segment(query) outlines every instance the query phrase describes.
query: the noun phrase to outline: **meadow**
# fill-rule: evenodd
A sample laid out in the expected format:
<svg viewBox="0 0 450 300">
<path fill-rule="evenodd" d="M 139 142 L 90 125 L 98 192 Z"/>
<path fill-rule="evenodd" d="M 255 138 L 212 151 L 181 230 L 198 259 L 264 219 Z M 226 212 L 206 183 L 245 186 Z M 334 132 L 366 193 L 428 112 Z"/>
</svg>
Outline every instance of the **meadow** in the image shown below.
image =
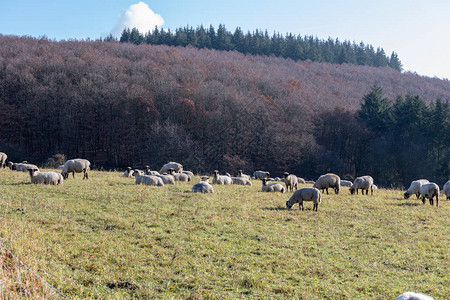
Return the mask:
<svg viewBox="0 0 450 300">
<path fill-rule="evenodd" d="M 324 194 L 318 212 L 312 212 L 312 202 L 305 202 L 305 211 L 299 211 L 297 203 L 290 211 L 284 205 L 292 193 L 262 193 L 260 181 L 253 181 L 253 186 L 214 186 L 216 194 L 194 194 L 189 189 L 200 180 L 198 176 L 191 182 L 161 187 L 135 186 L 133 178 L 121 178 L 122 172 L 91 171 L 87 181 L 79 174 L 64 181 L 62 186 L 32 185 L 28 174 L 0 169 L 0 240 L 31 269 L 71 299 L 230 299 L 253 298 L 290 299 L 392 299 L 406 291 L 425 293 L 437 299 L 446 299 L 450 293 L 449 251 L 450 247 L 450 202 L 441 194 L 439 207 L 424 204 L 414 196 L 405 201 L 401 190 L 378 189 L 373 195 L 351 195 L 344 186 L 339 194 Z M 25 294 L 2 267 L 1 298 L 13 298 Z M 37 294 L 44 298 L 59 298 L 56 294 L 44 286 L 36 287 L 39 282 L 19 269 L 17 276 L 27 279 L 32 295 Z M 8 255 L 2 249 L 1 260 L 4 264 Z"/>
</svg>

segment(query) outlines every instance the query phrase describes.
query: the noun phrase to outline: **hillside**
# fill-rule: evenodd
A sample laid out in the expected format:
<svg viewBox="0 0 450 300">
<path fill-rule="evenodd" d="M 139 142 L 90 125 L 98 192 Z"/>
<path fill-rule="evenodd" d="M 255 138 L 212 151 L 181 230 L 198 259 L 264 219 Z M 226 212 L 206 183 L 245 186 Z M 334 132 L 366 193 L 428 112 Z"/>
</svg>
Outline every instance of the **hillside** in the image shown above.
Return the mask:
<svg viewBox="0 0 450 300">
<path fill-rule="evenodd" d="M 266 56 L 247 56 L 240 53 L 182 47 L 136 45 L 113 42 L 88 42 L 74 41 L 56 42 L 40 39 L 0 36 L 0 93 L 1 117 L 0 148 L 9 154 L 11 160 L 30 160 L 42 162 L 55 153 L 63 153 L 70 157 L 81 156 L 90 159 L 97 167 L 156 166 L 171 160 L 179 160 L 191 169 L 208 171 L 215 169 L 234 171 L 241 168 L 250 171 L 261 168 L 276 172 L 291 170 L 311 178 L 330 170 L 337 170 L 355 176 L 360 171 L 371 171 L 366 167 L 356 168 L 352 158 L 337 156 L 333 149 L 324 148 L 325 140 L 318 144 L 319 133 L 325 131 L 323 113 L 332 112 L 339 106 L 348 120 L 354 119 L 363 98 L 376 83 L 392 104 L 398 95 L 417 95 L 431 110 L 437 98 L 450 100 L 450 82 L 401 72 L 389 68 L 305 62 Z M 414 174 L 406 174 L 397 184 L 408 181 Z M 341 135 L 328 138 L 340 139 Z"/>
</svg>

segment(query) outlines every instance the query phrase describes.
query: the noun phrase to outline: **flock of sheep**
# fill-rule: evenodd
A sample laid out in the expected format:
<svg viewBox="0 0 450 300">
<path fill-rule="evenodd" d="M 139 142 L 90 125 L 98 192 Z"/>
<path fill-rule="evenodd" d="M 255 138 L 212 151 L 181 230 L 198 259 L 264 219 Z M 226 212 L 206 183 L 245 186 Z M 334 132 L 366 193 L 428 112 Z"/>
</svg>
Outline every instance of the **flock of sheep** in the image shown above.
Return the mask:
<svg viewBox="0 0 450 300">
<path fill-rule="evenodd" d="M 307 181 L 293 174 L 284 173 L 282 178 L 270 178 L 270 173 L 265 171 L 255 171 L 252 176 L 244 174 L 242 170 L 239 170 L 237 176 L 233 177 L 228 173 L 221 175 L 216 169 L 212 174 L 212 185 L 252 185 L 252 180 L 261 180 L 262 184 L 261 192 L 278 192 L 283 193 L 287 191 L 294 192 L 285 205 L 289 210 L 294 204 L 299 203 L 299 209 L 303 210 L 303 201 L 313 201 L 313 211 L 318 211 L 318 206 L 325 191 L 328 195 L 331 187 L 337 195 L 343 185 L 349 188 L 351 194 L 358 194 L 359 190 L 368 196 L 369 190 L 373 196 L 373 191 L 377 188 L 371 176 L 362 176 L 355 179 L 353 183 L 346 180 L 341 180 L 338 175 L 330 173 L 322 175 L 315 181 Z M 8 162 L 9 169 L 18 171 L 29 172 L 31 183 L 35 183 L 59 185 L 63 183 L 63 179 L 67 179 L 70 173 L 75 177 L 75 173 L 83 173 L 83 179 L 88 179 L 88 173 L 91 163 L 85 159 L 70 159 L 61 167 L 61 173 L 53 172 L 40 172 L 37 166 L 26 162 L 18 163 Z M 153 171 L 148 165 L 142 170 L 127 167 L 122 177 L 135 177 L 135 184 L 162 186 L 180 181 L 189 182 L 194 175 L 192 172 L 184 170 L 182 164 L 175 162 L 169 162 L 158 171 Z M 414 194 L 425 204 L 427 198 L 432 206 L 436 197 L 436 206 L 438 206 L 440 190 L 438 185 L 425 179 L 421 179 L 412 182 L 410 186 L 404 194 L 405 200 Z M 193 185 L 192 192 L 209 193 L 214 193 L 214 188 L 209 182 L 210 176 L 202 176 L 200 182 Z M 443 191 L 447 199 L 450 199 L 450 180 L 444 184 Z M 0 166 L 4 168 L 6 164 L 7 155 L 0 151 Z M 298 183 L 307 183 L 314 185 L 298 189 Z M 284 182 L 284 186 L 279 182 Z"/>
</svg>

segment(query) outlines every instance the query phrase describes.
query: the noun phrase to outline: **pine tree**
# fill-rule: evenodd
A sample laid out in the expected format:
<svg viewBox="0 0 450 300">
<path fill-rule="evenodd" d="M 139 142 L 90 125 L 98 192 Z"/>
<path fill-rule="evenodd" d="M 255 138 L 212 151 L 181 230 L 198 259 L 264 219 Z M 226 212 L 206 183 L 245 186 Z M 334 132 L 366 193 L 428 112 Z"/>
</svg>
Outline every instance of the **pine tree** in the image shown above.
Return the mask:
<svg viewBox="0 0 450 300">
<path fill-rule="evenodd" d="M 395 52 L 392 52 L 392 53 L 389 60 L 389 66 L 394 69 L 400 72 L 404 69 L 402 69 L 402 64 L 398 56 Z"/>
<path fill-rule="evenodd" d="M 387 129 L 390 122 L 391 117 L 390 112 L 390 104 L 388 98 L 382 98 L 382 88 L 375 84 L 371 87 L 371 91 L 363 97 L 363 101 L 361 105 L 361 109 L 358 111 L 359 119 L 363 121 L 370 130 L 375 133 L 384 133 Z"/>
</svg>

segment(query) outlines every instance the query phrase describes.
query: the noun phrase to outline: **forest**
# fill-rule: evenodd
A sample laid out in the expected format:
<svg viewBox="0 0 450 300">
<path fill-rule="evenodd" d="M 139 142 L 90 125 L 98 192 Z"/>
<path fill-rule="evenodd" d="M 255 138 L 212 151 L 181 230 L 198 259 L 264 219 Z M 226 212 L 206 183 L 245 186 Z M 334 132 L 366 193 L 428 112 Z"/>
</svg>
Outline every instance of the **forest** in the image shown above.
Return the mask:
<svg viewBox="0 0 450 300">
<path fill-rule="evenodd" d="M 243 54 L 237 51 L 225 51 L 203 48 L 123 43 L 116 41 L 55 41 L 25 37 L 0 36 L 0 151 L 7 153 L 11 161 L 25 160 L 44 165 L 54 154 L 63 154 L 68 158 L 84 157 L 90 160 L 96 168 L 112 169 L 149 166 L 156 170 L 168 161 L 180 161 L 189 171 L 206 172 L 216 169 L 235 173 L 239 168 L 249 173 L 257 169 L 267 170 L 276 177 L 287 171 L 308 179 L 314 179 L 327 172 L 334 172 L 347 179 L 368 174 L 372 175 L 379 186 L 395 187 L 408 185 L 412 179 L 425 178 L 442 185 L 450 176 L 450 83 L 446 80 L 424 77 L 411 73 L 402 73 L 390 67 L 298 61 L 281 57 Z"/>
<path fill-rule="evenodd" d="M 324 62 L 336 64 L 351 64 L 383 67 L 387 66 L 402 72 L 402 64 L 397 54 L 393 52 L 390 57 L 386 55 L 384 49 L 380 47 L 375 50 L 372 45 L 367 45 L 362 42 L 358 44 L 347 41 L 341 41 L 330 38 L 326 40 L 321 40 L 316 37 L 295 35 L 289 33 L 284 36 L 279 33 L 274 33 L 270 37 L 267 31 L 257 30 L 245 34 L 239 26 L 233 33 L 227 30 L 224 24 L 220 24 L 217 30 L 211 25 L 206 30 L 202 25 L 196 28 L 188 27 L 178 28 L 174 32 L 156 27 L 153 31 L 142 33 L 136 28 L 130 29 L 125 27 L 119 40 L 127 43 L 178 46 L 188 46 L 226 51 L 235 51 L 246 54 L 274 56 L 278 57 L 289 58 L 295 61 L 300 61 L 310 60 L 316 62 Z M 116 39 L 110 35 L 106 40 L 111 41 Z"/>
</svg>

